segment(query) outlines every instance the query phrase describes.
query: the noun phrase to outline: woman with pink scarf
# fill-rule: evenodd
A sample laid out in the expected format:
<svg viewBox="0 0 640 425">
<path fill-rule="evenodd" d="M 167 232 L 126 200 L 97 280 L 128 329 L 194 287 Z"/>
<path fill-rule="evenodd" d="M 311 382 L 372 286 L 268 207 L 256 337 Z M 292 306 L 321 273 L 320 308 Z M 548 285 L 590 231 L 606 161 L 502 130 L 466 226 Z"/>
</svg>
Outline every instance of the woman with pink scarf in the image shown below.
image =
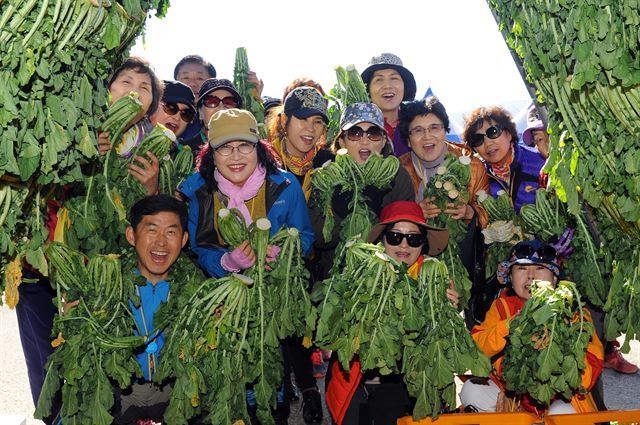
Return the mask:
<svg viewBox="0 0 640 425">
<path fill-rule="evenodd" d="M 293 227 L 299 230 L 303 252 L 308 253 L 314 238 L 303 192 L 296 178 L 290 173 L 280 169 L 270 148 L 259 139 L 256 119 L 250 112 L 238 109 L 228 109 L 216 112 L 209 121 L 208 144 L 200 153 L 197 163 L 198 171 L 177 188 L 189 206 L 189 220 L 188 227 L 192 250 L 197 256 L 200 266 L 211 276 L 220 277 L 232 272 L 240 272 L 252 266 L 255 261 L 255 253 L 248 240 L 231 251 L 221 236 L 217 223 L 218 211 L 222 208 L 238 208 L 248 224 L 264 216 L 271 221 L 273 234 L 283 227 Z M 270 247 L 268 255 L 277 256 L 277 249 Z"/>
</svg>

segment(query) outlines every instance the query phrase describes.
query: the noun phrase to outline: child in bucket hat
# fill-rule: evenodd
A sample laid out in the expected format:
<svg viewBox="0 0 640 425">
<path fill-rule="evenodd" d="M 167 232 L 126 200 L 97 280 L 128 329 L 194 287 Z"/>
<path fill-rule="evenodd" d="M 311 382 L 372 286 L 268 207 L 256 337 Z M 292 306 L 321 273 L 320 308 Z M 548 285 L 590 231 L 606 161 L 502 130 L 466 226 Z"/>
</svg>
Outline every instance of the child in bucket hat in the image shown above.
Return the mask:
<svg viewBox="0 0 640 425">
<path fill-rule="evenodd" d="M 555 286 L 562 275 L 557 252 L 554 247 L 537 239 L 517 243 L 512 249 L 509 258 L 499 265 L 498 278 L 502 283 L 509 285 L 509 289 L 503 292 L 492 304 L 483 322 L 472 329 L 472 336 L 482 351 L 491 358 L 493 366 L 492 376 L 489 380 L 469 379 L 464 383 L 460 396 L 461 403 L 470 411 L 481 412 L 496 412 L 498 401 L 504 394 L 506 385 L 502 375 L 502 361 L 505 348 L 509 340 L 509 326 L 512 318 L 520 312 L 531 295 L 530 288 L 534 280 L 546 281 Z M 602 369 L 604 356 L 602 344 L 593 331 L 587 350 L 582 378 L 582 386 L 588 391 L 594 386 Z M 595 406 L 590 395 L 577 394 L 568 402 L 559 397 L 548 406 L 548 414 L 558 414 L 594 411 Z M 522 399 L 522 404 L 525 409 L 534 411 L 535 407 L 526 394 Z M 591 320 L 589 313 L 585 310 L 586 320 Z"/>
</svg>

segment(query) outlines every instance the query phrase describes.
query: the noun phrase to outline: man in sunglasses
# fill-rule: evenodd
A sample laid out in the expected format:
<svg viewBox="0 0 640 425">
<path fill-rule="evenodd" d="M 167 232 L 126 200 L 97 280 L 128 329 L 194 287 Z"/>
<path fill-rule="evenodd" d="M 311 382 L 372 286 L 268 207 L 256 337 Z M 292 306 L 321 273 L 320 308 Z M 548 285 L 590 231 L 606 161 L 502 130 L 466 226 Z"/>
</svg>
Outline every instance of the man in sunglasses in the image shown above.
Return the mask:
<svg viewBox="0 0 640 425">
<path fill-rule="evenodd" d="M 483 323 L 471 329 L 472 336 L 482 351 L 491 358 L 494 371 L 490 379 L 485 381 L 474 378 L 466 381 L 460 394 L 460 400 L 467 411 L 486 412 L 495 412 L 498 407 L 498 399 L 504 395 L 505 385 L 502 374 L 502 361 L 509 334 L 510 320 L 521 311 L 527 300 L 531 298 L 530 288 L 534 280 L 549 281 L 555 286 L 561 275 L 557 252 L 553 247 L 539 240 L 518 242 L 511 251 L 510 258 L 498 265 L 498 280 L 509 287 L 491 306 Z M 603 347 L 594 330 L 586 352 L 585 367 L 582 374 L 582 386 L 589 391 L 594 387 L 603 367 Z M 583 413 L 597 410 L 590 394 L 585 395 L 577 394 L 568 402 L 559 397 L 547 407 L 549 414 Z M 524 408 L 531 411 L 546 407 L 535 405 L 528 396 L 524 396 L 521 401 Z M 592 321 L 589 313 L 585 310 L 587 320 Z"/>
<path fill-rule="evenodd" d="M 195 98 L 193 92 L 186 84 L 176 81 L 165 81 L 164 93 L 159 107 L 151 117 L 151 121 L 154 125 L 160 123 L 172 131 L 178 139 L 183 135 L 187 127 L 194 119 L 196 111 L 195 106 Z"/>
</svg>

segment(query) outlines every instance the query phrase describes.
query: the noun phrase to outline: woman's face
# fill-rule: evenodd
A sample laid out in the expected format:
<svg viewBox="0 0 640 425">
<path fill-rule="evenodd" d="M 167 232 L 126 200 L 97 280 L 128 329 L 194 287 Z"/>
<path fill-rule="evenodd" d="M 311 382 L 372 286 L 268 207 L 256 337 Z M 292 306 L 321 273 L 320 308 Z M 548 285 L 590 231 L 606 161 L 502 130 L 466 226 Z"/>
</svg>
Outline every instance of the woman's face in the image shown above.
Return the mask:
<svg viewBox="0 0 640 425">
<path fill-rule="evenodd" d="M 546 159 L 549 155 L 549 141 L 547 132 L 542 130 L 536 130 L 532 132 L 532 136 L 533 142 L 542 156 Z"/>
<path fill-rule="evenodd" d="M 222 176 L 233 183 L 237 186 L 242 187 L 247 180 L 255 170 L 258 163 L 257 148 L 255 144 L 244 141 L 231 141 L 221 146 L 214 151 L 214 160 L 215 166 Z M 252 145 L 252 149 L 249 153 L 243 154 L 241 150 L 249 151 L 250 147 L 248 145 Z M 229 148 L 233 148 L 229 155 L 224 155 Z"/>
<path fill-rule="evenodd" d="M 416 116 L 409 125 L 409 143 L 412 150 L 422 161 L 433 161 L 439 158 L 442 153 L 446 148 L 445 139 L 446 133 L 442 122 L 433 112 L 426 115 Z"/>
<path fill-rule="evenodd" d="M 519 265 L 517 264 L 512 266 L 510 273 L 510 279 L 513 289 L 517 296 L 522 299 L 527 300 L 531 297 L 530 288 L 534 280 L 546 281 L 555 284 L 556 278 L 552 271 L 542 265 L 537 264 Z"/>
<path fill-rule="evenodd" d="M 143 107 L 140 117 L 144 116 L 148 112 L 153 100 L 153 91 L 152 80 L 149 74 L 145 73 L 139 73 L 132 69 L 127 69 L 120 72 L 116 78 L 109 87 L 109 91 L 111 95 L 111 100 L 112 104 L 121 98 L 133 91 L 138 93 L 139 99 L 142 103 Z"/>
<path fill-rule="evenodd" d="M 302 120 L 292 115 L 286 127 L 287 139 L 288 141 L 286 147 L 288 153 L 296 157 L 303 157 L 314 148 L 325 131 L 325 124 L 321 116 L 315 115 Z M 286 117 L 284 114 L 279 117 L 286 123 Z"/>
<path fill-rule="evenodd" d="M 189 112 L 193 110 L 187 105 L 182 103 L 170 104 L 165 104 L 161 102 L 155 113 L 150 118 L 152 124 L 156 124 L 159 123 L 163 125 L 173 132 L 178 138 L 183 134 L 187 127 L 189 122 L 185 121 L 181 116 L 183 110 Z M 172 116 L 169 112 L 173 112 L 176 111 Z"/>
<path fill-rule="evenodd" d="M 404 83 L 400 74 L 395 69 L 382 69 L 374 72 L 371 80 L 369 86 L 370 95 L 373 102 L 384 112 L 390 112 L 397 111 L 404 96 Z"/>
<path fill-rule="evenodd" d="M 382 128 L 367 122 L 362 122 L 355 125 L 348 130 L 342 132 L 340 146 L 346 148 L 349 154 L 358 164 L 362 164 L 374 153 L 380 154 L 386 142 L 386 136 Z M 383 136 L 378 138 L 375 134 L 380 134 Z M 370 135 L 372 131 L 375 135 Z M 371 138 L 378 139 L 372 141 Z"/>
<path fill-rule="evenodd" d="M 485 136 L 483 144 L 475 148 L 484 160 L 490 164 L 501 164 L 511 153 L 511 135 L 507 130 L 503 129 L 501 134 L 495 139 L 491 139 Z M 484 121 L 482 126 L 476 130 L 475 134 L 485 134 L 487 129 L 496 123 L 488 121 Z"/>
<path fill-rule="evenodd" d="M 422 253 L 423 244 L 417 247 L 411 247 L 408 243 L 407 238 L 403 237 L 399 245 L 392 245 L 388 242 L 386 233 L 383 237 L 383 242 L 385 253 L 398 262 L 402 262 L 410 266 L 414 264 Z M 408 235 L 421 235 L 420 229 L 415 223 L 407 221 L 396 222 L 388 233 L 393 232 L 397 234 Z"/>
<path fill-rule="evenodd" d="M 234 97 L 233 93 L 225 89 L 216 89 L 209 93 L 205 97 L 205 103 L 207 97 L 216 97 L 221 101 L 215 106 L 208 107 L 203 102 L 200 107 L 199 112 L 201 119 L 207 129 L 208 127 L 209 121 L 212 116 L 218 111 L 225 109 L 229 109 L 238 106 L 225 105 L 222 99 L 229 97 Z"/>
</svg>

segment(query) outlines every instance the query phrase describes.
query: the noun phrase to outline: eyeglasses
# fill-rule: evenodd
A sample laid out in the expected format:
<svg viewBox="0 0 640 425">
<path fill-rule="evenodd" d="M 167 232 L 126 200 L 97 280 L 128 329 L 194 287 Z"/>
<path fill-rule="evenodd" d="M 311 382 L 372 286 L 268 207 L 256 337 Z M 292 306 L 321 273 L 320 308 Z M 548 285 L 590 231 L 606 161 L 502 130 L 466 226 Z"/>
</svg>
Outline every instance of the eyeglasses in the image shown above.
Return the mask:
<svg viewBox="0 0 640 425">
<path fill-rule="evenodd" d="M 220 154 L 222 156 L 228 156 L 232 155 L 233 151 L 237 149 L 239 153 L 243 155 L 247 155 L 253 152 L 256 148 L 256 144 L 248 143 L 241 143 L 236 146 L 232 146 L 228 144 L 223 145 L 215 149 L 215 152 Z"/>
<path fill-rule="evenodd" d="M 166 103 L 162 102 L 161 104 L 163 110 L 167 115 L 172 116 L 178 113 L 180 114 L 180 118 L 185 122 L 188 123 L 192 121 L 196 113 L 190 108 L 180 109 L 178 105 L 173 103 Z"/>
<path fill-rule="evenodd" d="M 444 129 L 444 124 L 437 124 L 435 123 L 430 125 L 426 128 L 421 126 L 418 126 L 410 130 L 409 131 L 409 135 L 419 138 L 423 138 L 427 135 L 429 135 L 440 132 Z"/>
<path fill-rule="evenodd" d="M 491 139 L 496 139 L 501 135 L 503 131 L 503 127 L 499 124 L 495 124 L 487 128 L 485 133 L 476 133 L 471 135 L 468 141 L 469 145 L 474 148 L 481 146 L 484 142 L 485 136 Z"/>
<path fill-rule="evenodd" d="M 425 238 L 423 234 L 419 233 L 406 234 L 404 233 L 392 231 L 387 231 L 385 234 L 385 238 L 388 244 L 392 246 L 397 246 L 401 244 L 403 239 L 406 239 L 409 246 L 415 248 L 422 246 L 425 242 Z"/>
<path fill-rule="evenodd" d="M 208 108 L 216 108 L 222 103 L 224 107 L 229 108 L 236 108 L 238 105 L 237 99 L 233 96 L 228 96 L 221 98 L 217 96 L 213 95 L 206 95 L 203 100 L 203 105 Z"/>
<path fill-rule="evenodd" d="M 360 141 L 365 133 L 368 139 L 373 142 L 377 142 L 382 140 L 385 134 L 383 129 L 377 126 L 373 126 L 369 128 L 365 131 L 361 127 L 357 126 L 353 126 L 346 131 L 347 138 L 351 141 Z"/>
<path fill-rule="evenodd" d="M 557 260 L 557 253 L 556 249 L 549 245 L 545 245 L 537 249 L 536 249 L 529 245 L 519 245 L 514 247 L 511 253 L 512 258 L 514 256 L 518 259 L 532 259 L 536 258 L 549 263 L 555 263 Z"/>
</svg>

